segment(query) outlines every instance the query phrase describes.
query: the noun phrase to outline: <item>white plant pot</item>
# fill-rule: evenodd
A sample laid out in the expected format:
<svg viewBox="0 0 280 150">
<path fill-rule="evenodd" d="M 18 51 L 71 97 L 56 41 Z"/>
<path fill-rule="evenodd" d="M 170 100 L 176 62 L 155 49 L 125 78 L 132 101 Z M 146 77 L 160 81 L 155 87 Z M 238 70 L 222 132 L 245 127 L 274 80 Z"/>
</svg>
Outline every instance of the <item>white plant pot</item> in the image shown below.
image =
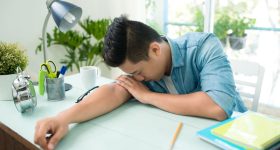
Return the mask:
<svg viewBox="0 0 280 150">
<path fill-rule="evenodd" d="M 0 75 L 0 100 L 10 100 L 14 99 L 12 97 L 12 84 L 13 82 L 16 78 L 17 74 L 11 74 L 7 75 Z"/>
</svg>

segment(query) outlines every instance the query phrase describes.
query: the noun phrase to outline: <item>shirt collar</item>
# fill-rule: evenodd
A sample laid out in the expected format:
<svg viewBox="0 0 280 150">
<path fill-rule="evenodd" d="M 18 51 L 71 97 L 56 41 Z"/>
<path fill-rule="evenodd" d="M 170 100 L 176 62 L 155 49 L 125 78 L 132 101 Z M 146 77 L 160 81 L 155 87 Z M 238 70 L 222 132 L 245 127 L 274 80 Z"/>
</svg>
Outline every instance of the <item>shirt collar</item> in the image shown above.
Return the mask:
<svg viewBox="0 0 280 150">
<path fill-rule="evenodd" d="M 173 69 L 174 68 L 184 66 L 183 56 L 180 50 L 178 43 L 175 43 L 177 42 L 167 37 L 166 38 L 168 41 L 169 45 L 171 49 L 172 60 L 172 64 L 171 73 Z"/>
</svg>

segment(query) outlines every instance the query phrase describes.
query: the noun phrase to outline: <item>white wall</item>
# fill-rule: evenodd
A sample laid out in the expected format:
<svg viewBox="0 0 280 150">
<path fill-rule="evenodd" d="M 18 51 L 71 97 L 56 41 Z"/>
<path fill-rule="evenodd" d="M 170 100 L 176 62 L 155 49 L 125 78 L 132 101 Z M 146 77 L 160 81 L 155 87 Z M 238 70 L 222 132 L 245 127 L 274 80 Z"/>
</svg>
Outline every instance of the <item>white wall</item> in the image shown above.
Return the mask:
<svg viewBox="0 0 280 150">
<path fill-rule="evenodd" d="M 32 78 L 37 78 L 37 75 L 40 68 L 40 65 L 43 61 L 43 53 L 41 52 L 35 54 L 36 47 L 39 43 L 39 37 L 41 37 L 41 32 L 44 20 L 47 14 L 46 1 L 44 0 L 0 0 L 0 41 L 9 42 L 16 42 L 26 49 L 29 59 L 29 64 L 26 69 L 26 72 L 32 76 Z M 141 21 L 145 21 L 145 0 L 71 0 L 67 1 L 80 6 L 83 10 L 82 19 L 89 16 L 93 19 L 104 18 L 112 18 L 120 16 L 122 14 L 128 14 L 129 19 Z M 60 68 L 59 62 L 61 58 L 63 58 L 65 53 L 64 50 L 60 50 L 59 51 L 60 47 L 55 47 L 48 50 L 47 55 L 48 59 L 53 59 Z M 46 31 L 51 31 L 55 26 L 54 22 L 51 17 Z M 111 75 L 107 75 L 108 71 L 105 68 L 103 75 L 109 76 Z"/>
</svg>

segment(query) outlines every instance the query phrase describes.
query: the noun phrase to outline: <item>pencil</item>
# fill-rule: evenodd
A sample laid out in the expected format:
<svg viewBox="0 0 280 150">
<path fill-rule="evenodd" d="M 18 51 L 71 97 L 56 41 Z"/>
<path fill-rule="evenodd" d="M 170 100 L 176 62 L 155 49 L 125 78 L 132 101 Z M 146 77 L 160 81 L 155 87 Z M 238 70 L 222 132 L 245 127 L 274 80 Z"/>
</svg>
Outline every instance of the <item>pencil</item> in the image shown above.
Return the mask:
<svg viewBox="0 0 280 150">
<path fill-rule="evenodd" d="M 181 130 L 183 124 L 181 123 L 183 122 L 179 122 L 179 123 L 175 132 L 173 136 L 173 138 L 170 144 L 170 146 L 169 150 L 172 150 L 176 141 L 177 138 Z"/>
</svg>

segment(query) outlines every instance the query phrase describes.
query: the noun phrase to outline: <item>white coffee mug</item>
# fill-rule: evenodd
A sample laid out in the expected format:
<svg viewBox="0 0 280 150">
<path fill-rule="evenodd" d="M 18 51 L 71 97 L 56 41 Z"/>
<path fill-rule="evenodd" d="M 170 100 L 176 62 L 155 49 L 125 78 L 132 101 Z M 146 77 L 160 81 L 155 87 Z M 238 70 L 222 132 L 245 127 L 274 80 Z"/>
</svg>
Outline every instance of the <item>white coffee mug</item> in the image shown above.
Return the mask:
<svg viewBox="0 0 280 150">
<path fill-rule="evenodd" d="M 100 75 L 100 73 L 101 73 L 99 68 L 95 66 L 82 66 L 84 67 L 80 67 L 80 72 L 81 78 L 84 88 L 88 90 L 97 85 L 97 79 Z"/>
</svg>

